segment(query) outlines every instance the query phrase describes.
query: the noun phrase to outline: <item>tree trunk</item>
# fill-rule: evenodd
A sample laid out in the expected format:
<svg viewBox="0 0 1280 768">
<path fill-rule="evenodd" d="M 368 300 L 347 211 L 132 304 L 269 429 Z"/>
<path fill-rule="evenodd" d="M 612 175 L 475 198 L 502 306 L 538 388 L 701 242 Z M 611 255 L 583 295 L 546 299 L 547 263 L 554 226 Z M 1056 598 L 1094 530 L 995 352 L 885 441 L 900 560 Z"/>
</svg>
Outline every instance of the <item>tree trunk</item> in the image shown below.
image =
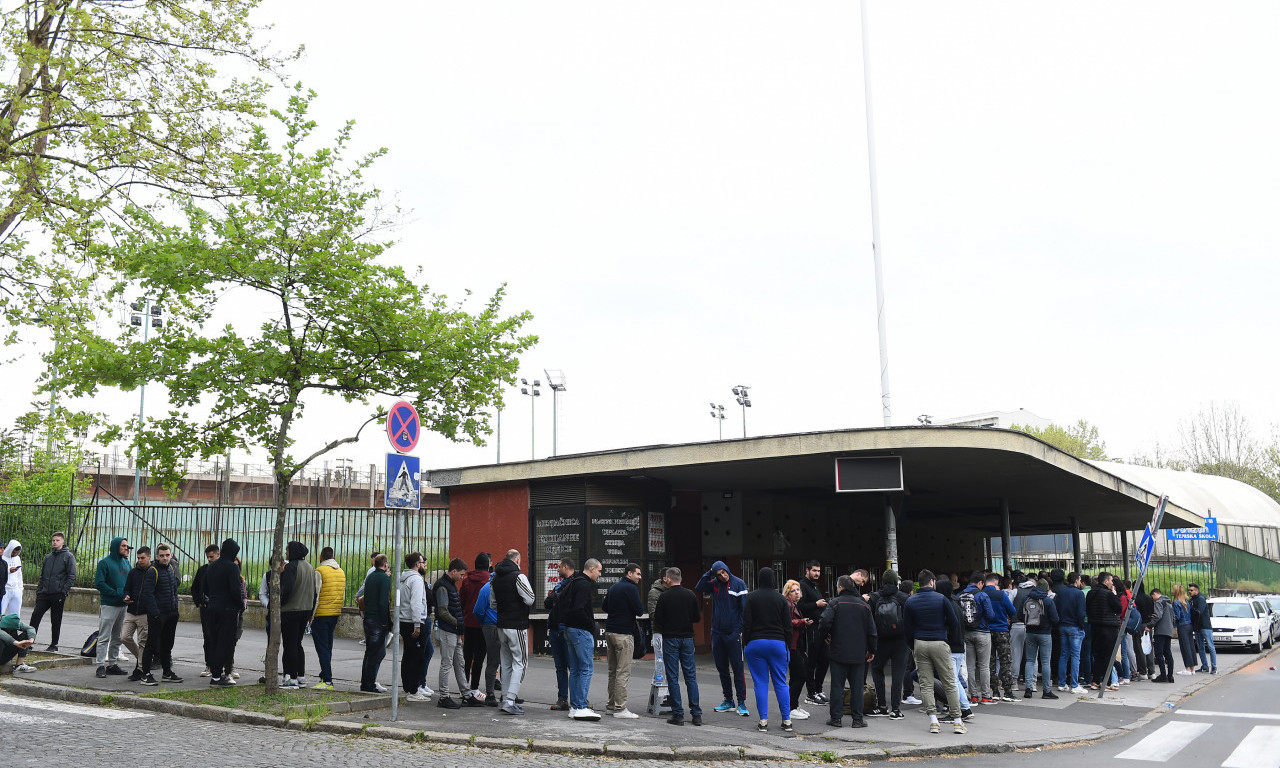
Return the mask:
<svg viewBox="0 0 1280 768">
<path fill-rule="evenodd" d="M 268 694 L 278 693 L 280 681 L 278 676 L 281 639 L 281 595 L 279 566 L 284 560 L 284 530 L 289 494 L 290 478 L 284 476 L 277 464 L 276 475 L 276 498 L 277 516 L 274 532 L 269 574 L 269 627 L 265 666 L 266 690 Z"/>
</svg>

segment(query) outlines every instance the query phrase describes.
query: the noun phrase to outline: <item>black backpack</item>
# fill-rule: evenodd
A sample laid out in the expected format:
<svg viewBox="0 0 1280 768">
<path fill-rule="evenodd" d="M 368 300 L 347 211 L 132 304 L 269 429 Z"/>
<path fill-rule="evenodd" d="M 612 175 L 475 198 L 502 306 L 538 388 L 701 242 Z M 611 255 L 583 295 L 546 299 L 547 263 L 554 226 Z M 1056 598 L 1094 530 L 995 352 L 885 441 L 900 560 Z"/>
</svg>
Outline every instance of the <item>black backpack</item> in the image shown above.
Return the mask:
<svg viewBox="0 0 1280 768">
<path fill-rule="evenodd" d="M 892 637 L 901 636 L 903 632 L 903 613 L 901 604 L 893 597 L 887 597 L 881 596 L 877 603 L 875 610 L 875 619 L 878 637 Z"/>
<path fill-rule="evenodd" d="M 976 631 L 981 629 L 982 623 L 982 611 L 974 593 L 969 592 L 960 594 L 957 599 L 960 609 L 960 616 L 966 631 Z"/>
</svg>

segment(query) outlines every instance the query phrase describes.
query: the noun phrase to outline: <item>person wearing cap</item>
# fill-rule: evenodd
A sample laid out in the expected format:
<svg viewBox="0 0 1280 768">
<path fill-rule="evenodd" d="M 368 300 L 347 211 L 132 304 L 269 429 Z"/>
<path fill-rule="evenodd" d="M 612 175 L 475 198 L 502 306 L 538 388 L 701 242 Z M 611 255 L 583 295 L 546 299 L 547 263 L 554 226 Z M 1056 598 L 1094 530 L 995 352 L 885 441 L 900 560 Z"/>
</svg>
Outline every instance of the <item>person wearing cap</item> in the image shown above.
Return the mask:
<svg viewBox="0 0 1280 768">
<path fill-rule="evenodd" d="M 108 675 L 128 675 L 119 665 L 122 633 L 127 606 L 124 601 L 127 578 L 132 565 L 128 558 L 132 548 L 124 537 L 117 537 L 112 539 L 106 555 L 98 562 L 95 574 L 94 584 L 100 595 L 100 605 L 96 660 L 97 665 L 96 676 L 103 679 Z"/>
</svg>

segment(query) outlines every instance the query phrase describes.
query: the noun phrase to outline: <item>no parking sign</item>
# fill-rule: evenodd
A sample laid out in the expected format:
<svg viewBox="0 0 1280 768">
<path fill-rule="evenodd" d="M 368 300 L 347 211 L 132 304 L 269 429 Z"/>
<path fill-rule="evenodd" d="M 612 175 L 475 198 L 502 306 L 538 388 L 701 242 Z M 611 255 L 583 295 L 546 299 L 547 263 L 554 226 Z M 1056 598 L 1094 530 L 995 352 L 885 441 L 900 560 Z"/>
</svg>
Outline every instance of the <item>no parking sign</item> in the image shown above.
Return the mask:
<svg viewBox="0 0 1280 768">
<path fill-rule="evenodd" d="M 392 406 L 387 416 L 387 433 L 390 443 L 397 452 L 404 453 L 410 452 L 415 448 L 420 436 L 420 423 L 418 414 L 415 407 L 407 401 L 399 401 Z"/>
</svg>

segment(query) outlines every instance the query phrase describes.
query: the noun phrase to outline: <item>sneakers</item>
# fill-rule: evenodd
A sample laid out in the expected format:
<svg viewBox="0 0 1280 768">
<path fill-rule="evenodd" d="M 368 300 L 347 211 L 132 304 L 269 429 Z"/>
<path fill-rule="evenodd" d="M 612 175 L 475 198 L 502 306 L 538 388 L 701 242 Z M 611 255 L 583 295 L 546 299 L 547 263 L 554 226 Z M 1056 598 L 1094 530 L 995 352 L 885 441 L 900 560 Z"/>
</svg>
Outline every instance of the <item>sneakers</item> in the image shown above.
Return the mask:
<svg viewBox="0 0 1280 768">
<path fill-rule="evenodd" d="M 235 686 L 236 684 L 230 677 L 211 677 L 210 682 L 210 687 L 226 687 Z"/>
<path fill-rule="evenodd" d="M 307 687 L 307 682 L 305 676 L 300 676 L 296 679 L 299 687 Z"/>
<path fill-rule="evenodd" d="M 810 718 L 810 713 L 802 708 L 791 710 L 790 715 L 793 720 L 806 720 Z"/>
<path fill-rule="evenodd" d="M 681 714 L 673 714 L 666 722 L 671 725 L 682 726 L 684 725 L 684 716 Z"/>
<path fill-rule="evenodd" d="M 145 686 L 157 686 L 158 682 L 150 672 L 141 676 L 138 682 Z"/>
<path fill-rule="evenodd" d="M 570 718 L 579 721 L 598 721 L 602 718 L 600 714 L 587 707 L 580 709 L 570 709 Z"/>
<path fill-rule="evenodd" d="M 872 709 L 866 713 L 868 717 L 889 717 L 889 710 L 885 707 L 881 706 Z"/>
<path fill-rule="evenodd" d="M 821 706 L 827 704 L 829 701 L 828 697 L 822 692 L 818 692 L 806 696 L 805 702 L 817 706 Z"/>
<path fill-rule="evenodd" d="M 724 712 L 734 710 L 735 706 L 734 702 L 726 699 L 719 705 L 714 708 L 714 712 Z"/>
<path fill-rule="evenodd" d="M 1175 673 L 1178 675 L 1182 675 L 1187 676 L 1195 674 L 1192 670 L 1185 670 L 1180 670 Z"/>
<path fill-rule="evenodd" d="M 937 722 L 931 722 L 929 728 L 929 733 L 934 734 L 940 733 L 940 724 Z"/>
<path fill-rule="evenodd" d="M 1003 695 L 997 698 L 999 701 L 1011 703 L 1014 703 L 1018 700 L 1016 698 L 1010 695 Z"/>
<path fill-rule="evenodd" d="M 1057 685 L 1057 690 L 1062 692 L 1066 692 L 1070 690 L 1066 685 Z"/>
<path fill-rule="evenodd" d="M 913 695 L 907 697 L 903 699 L 903 703 L 913 705 L 919 705 L 923 703 L 923 701 Z"/>
<path fill-rule="evenodd" d="M 428 702 L 431 700 L 430 696 L 423 693 L 421 689 L 413 693 L 406 696 L 406 701 L 419 702 Z"/>
<path fill-rule="evenodd" d="M 1042 699 L 1055 700 L 1059 698 L 1058 696 L 1051 691 L 1044 691 L 1041 696 Z"/>
<path fill-rule="evenodd" d="M 51 652 L 58 652 L 59 648 L 57 644 L 50 644 L 46 649 L 46 651 Z"/>
<path fill-rule="evenodd" d="M 500 708 L 501 712 L 508 715 L 521 715 L 525 714 L 524 710 L 518 705 L 513 702 L 515 701 L 505 701 Z"/>
<path fill-rule="evenodd" d="M 484 702 L 485 706 L 494 707 L 500 706 L 499 697 L 493 695 L 493 694 L 489 694 L 485 697 Z"/>
<path fill-rule="evenodd" d="M 693 715 L 691 721 L 694 726 L 703 726 L 703 719 L 701 714 Z"/>
<path fill-rule="evenodd" d="M 202 677 L 210 677 L 211 673 L 210 669 L 206 666 L 201 672 L 199 676 Z"/>
<path fill-rule="evenodd" d="M 484 702 L 472 694 L 469 693 L 464 695 L 462 701 L 464 707 L 484 707 Z"/>
<path fill-rule="evenodd" d="M 562 698 L 557 700 L 555 704 L 551 706 L 551 710 L 556 711 L 570 711 L 571 708 L 567 700 Z"/>
<path fill-rule="evenodd" d="M 767 719 L 760 719 L 757 725 L 757 730 L 763 733 L 768 731 L 768 723 Z"/>
<path fill-rule="evenodd" d="M 107 675 L 105 664 L 97 667 L 96 672 L 96 677 L 101 679 L 105 679 Z"/>
<path fill-rule="evenodd" d="M 388 689 L 376 681 L 373 686 L 375 692 L 380 693 L 387 693 Z"/>
<path fill-rule="evenodd" d="M 434 690 L 425 685 L 423 685 L 419 688 L 419 692 L 426 696 L 430 697 L 434 695 Z M 305 679 L 303 678 L 299 678 L 300 681 Z"/>
<path fill-rule="evenodd" d="M 240 675 L 238 671 L 233 670 L 229 672 L 229 676 L 234 679 L 239 679 Z"/>
<path fill-rule="evenodd" d="M 835 728 L 839 728 L 843 726 L 842 720 L 833 718 L 826 721 L 826 725 Z"/>
<path fill-rule="evenodd" d="M 889 715 L 890 720 L 900 720 L 905 718 L 902 712 L 898 710 L 892 710 Z"/>
<path fill-rule="evenodd" d="M 781 730 L 786 733 L 793 733 L 794 729 L 791 720 L 784 720 L 781 725 Z"/>
<path fill-rule="evenodd" d="M 445 694 L 441 699 L 437 701 L 437 707 L 440 708 L 456 710 L 462 708 L 462 705 L 457 701 Z"/>
<path fill-rule="evenodd" d="M 137 682 L 141 680 L 143 675 L 140 668 L 135 667 L 135 668 L 128 677 L 128 681 L 133 682 Z"/>
<path fill-rule="evenodd" d="M 281 688 L 295 688 L 299 687 L 297 680 L 289 676 L 285 676 L 281 684 Z"/>
<path fill-rule="evenodd" d="M 1027 688 L 1024 693 L 1024 698 L 1028 699 L 1033 698 L 1034 694 L 1034 690 L 1031 688 Z"/>
<path fill-rule="evenodd" d="M 962 721 L 967 723 L 972 721 L 977 715 L 970 709 L 962 710 Z"/>
<path fill-rule="evenodd" d="M 736 712 L 741 716 L 746 717 L 750 715 L 750 713 L 745 703 L 739 703 L 736 708 Z"/>
<path fill-rule="evenodd" d="M 621 719 L 638 719 L 639 715 L 630 711 L 625 706 L 623 708 L 614 712 L 613 717 Z"/>
<path fill-rule="evenodd" d="M 996 699 L 983 696 L 979 701 L 980 704 L 985 705 L 992 705 L 996 703 Z"/>
<path fill-rule="evenodd" d="M 1078 685 L 1076 687 L 1069 689 L 1069 692 L 1073 694 L 1080 695 L 1088 694 L 1089 690 L 1082 686 Z"/>
<path fill-rule="evenodd" d="M 967 733 L 967 729 L 963 721 L 964 720 L 961 720 L 953 722 L 953 733 L 958 734 L 963 734 Z"/>
<path fill-rule="evenodd" d="M 311 687 L 316 690 L 334 690 L 332 683 L 322 680 L 315 685 Z"/>
<path fill-rule="evenodd" d="M 26 662 L 21 662 L 13 667 L 13 671 L 16 673 L 33 673 L 37 671 L 37 667 L 24 663 Z"/>
<path fill-rule="evenodd" d="M 164 682 L 173 683 L 180 683 L 184 680 L 171 670 L 163 672 L 161 680 Z"/>
</svg>

